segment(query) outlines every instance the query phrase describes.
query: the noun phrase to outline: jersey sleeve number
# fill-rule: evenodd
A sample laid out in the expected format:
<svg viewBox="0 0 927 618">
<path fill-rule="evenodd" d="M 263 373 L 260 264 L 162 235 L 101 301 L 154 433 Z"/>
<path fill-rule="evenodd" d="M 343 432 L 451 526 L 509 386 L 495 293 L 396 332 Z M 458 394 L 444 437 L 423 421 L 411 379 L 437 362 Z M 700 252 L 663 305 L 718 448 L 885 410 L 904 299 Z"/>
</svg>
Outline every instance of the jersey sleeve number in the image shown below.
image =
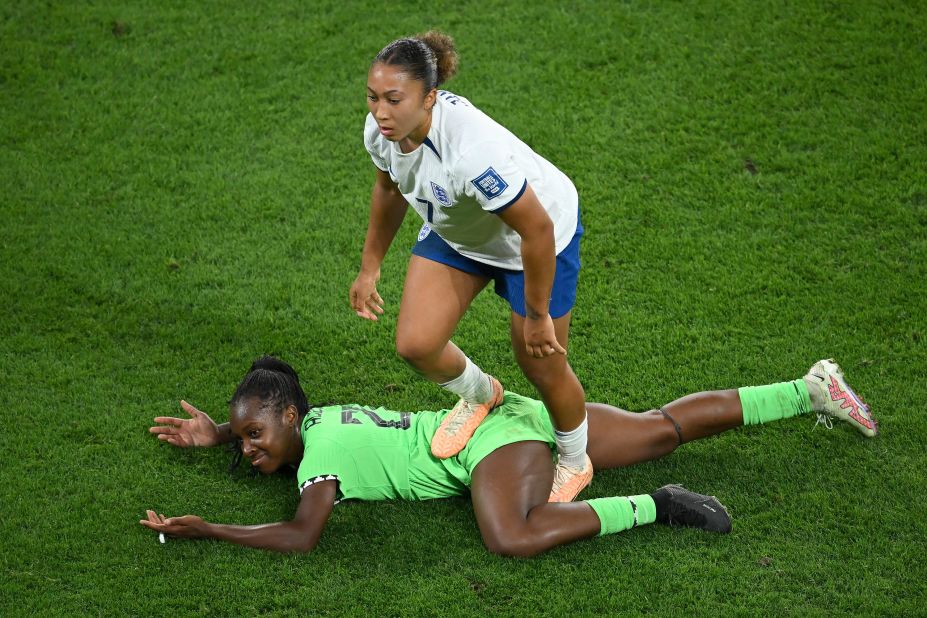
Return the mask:
<svg viewBox="0 0 927 618">
<path fill-rule="evenodd" d="M 410 413 L 406 412 L 400 412 L 400 420 L 386 420 L 379 416 L 375 411 L 355 406 L 342 406 L 341 420 L 342 424 L 361 424 L 363 421 L 353 415 L 358 414 L 362 414 L 369 418 L 377 427 L 386 428 L 390 428 L 406 430 L 410 427 Z"/>
<path fill-rule="evenodd" d="M 445 91 L 439 91 L 438 96 L 442 97 L 446 102 L 453 105 L 457 105 L 458 102 L 461 102 L 461 99 L 457 96 L 449 92 Z"/>
</svg>

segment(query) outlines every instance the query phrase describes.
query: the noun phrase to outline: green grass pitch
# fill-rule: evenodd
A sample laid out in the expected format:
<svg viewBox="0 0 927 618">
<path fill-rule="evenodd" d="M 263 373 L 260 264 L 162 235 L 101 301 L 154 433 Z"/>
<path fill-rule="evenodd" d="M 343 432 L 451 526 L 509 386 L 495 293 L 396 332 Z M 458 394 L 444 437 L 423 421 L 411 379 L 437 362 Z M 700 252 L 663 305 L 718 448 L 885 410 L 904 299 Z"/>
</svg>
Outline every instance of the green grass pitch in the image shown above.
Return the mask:
<svg viewBox="0 0 927 618">
<path fill-rule="evenodd" d="M 0 2 L 0 394 L 5 462 L 0 467 L 0 615 L 415 615 L 812 614 L 910 615 L 924 612 L 927 409 L 927 9 L 923 1 L 500 2 L 35 2 Z M 377 324 L 362 322 L 348 309 L 347 292 L 359 264 L 373 170 L 362 144 L 365 74 L 372 56 L 391 39 L 435 26 L 453 34 L 461 54 L 461 73 L 446 87 L 469 98 L 570 175 L 581 192 L 586 239 L 569 356 L 591 399 L 642 411 L 693 391 L 793 379 L 819 358 L 834 356 L 873 408 L 884 433 L 867 441 L 844 425 L 827 432 L 807 417 L 734 432 L 685 447 L 664 461 L 598 475 L 583 497 L 634 494 L 674 481 L 716 496 L 732 509 L 734 531 L 725 537 L 655 526 L 561 548 L 534 560 L 502 559 L 483 550 L 468 500 L 339 505 L 316 553 L 281 555 L 212 542 L 158 541 L 137 523 L 146 508 L 233 523 L 261 523 L 289 517 L 298 501 L 292 478 L 226 474 L 224 452 L 182 452 L 159 443 L 146 433 L 152 416 L 177 412 L 182 397 L 224 421 L 229 395 L 253 357 L 272 352 L 294 363 L 312 400 L 373 403 L 410 410 L 451 406 L 450 395 L 416 377 L 393 352 L 393 335 L 404 270 L 419 225 L 411 213 L 382 269 L 388 315 Z M 510 357 L 505 304 L 486 292 L 463 321 L 454 341 L 513 390 L 535 394 Z"/>
</svg>

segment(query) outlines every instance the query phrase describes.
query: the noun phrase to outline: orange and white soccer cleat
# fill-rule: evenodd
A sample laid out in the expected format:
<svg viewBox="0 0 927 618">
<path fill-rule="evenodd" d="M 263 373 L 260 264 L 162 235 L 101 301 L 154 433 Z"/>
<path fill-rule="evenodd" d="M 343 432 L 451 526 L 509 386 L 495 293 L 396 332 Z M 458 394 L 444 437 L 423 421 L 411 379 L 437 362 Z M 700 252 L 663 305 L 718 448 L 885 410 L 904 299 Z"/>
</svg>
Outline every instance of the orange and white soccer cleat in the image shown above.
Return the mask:
<svg viewBox="0 0 927 618">
<path fill-rule="evenodd" d="M 502 403 L 504 396 L 503 389 L 500 382 L 494 376 L 489 376 L 492 386 L 492 397 L 488 403 L 474 403 L 461 399 L 450 412 L 446 415 L 431 441 L 431 450 L 433 455 L 440 459 L 446 459 L 457 454 L 466 447 L 467 443 L 483 420 L 491 410 Z"/>
<path fill-rule="evenodd" d="M 589 457 L 585 454 L 583 468 L 577 468 L 563 465 L 558 462 L 556 467 L 553 485 L 548 502 L 571 502 L 586 487 L 590 484 L 593 474 L 593 468 Z"/>
</svg>

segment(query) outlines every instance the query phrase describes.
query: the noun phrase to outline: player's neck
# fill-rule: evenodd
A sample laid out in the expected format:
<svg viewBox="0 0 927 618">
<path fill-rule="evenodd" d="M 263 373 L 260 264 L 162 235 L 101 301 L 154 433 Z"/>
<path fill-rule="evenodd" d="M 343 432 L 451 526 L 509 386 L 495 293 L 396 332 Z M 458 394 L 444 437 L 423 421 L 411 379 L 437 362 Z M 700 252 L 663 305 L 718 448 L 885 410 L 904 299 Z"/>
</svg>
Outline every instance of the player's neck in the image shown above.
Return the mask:
<svg viewBox="0 0 927 618">
<path fill-rule="evenodd" d="M 404 138 L 399 140 L 398 144 L 402 152 L 407 154 L 420 147 L 427 137 L 432 123 L 432 114 L 430 110 L 424 122 L 412 132 Z"/>
<path fill-rule="evenodd" d="M 285 457 L 287 463 L 297 467 L 300 463 L 304 453 L 304 446 L 298 429 L 293 440 L 290 444 L 286 457 Z"/>
</svg>

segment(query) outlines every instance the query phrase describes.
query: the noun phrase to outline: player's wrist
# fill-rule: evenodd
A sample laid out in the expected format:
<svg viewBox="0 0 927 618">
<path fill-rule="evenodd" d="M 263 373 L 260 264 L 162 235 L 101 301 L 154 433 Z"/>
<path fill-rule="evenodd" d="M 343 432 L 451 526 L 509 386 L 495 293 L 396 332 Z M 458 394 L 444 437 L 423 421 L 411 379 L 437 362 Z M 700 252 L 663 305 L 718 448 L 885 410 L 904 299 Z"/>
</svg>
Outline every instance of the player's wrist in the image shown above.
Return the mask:
<svg viewBox="0 0 927 618">
<path fill-rule="evenodd" d="M 381 271 L 379 264 L 373 265 L 362 263 L 358 276 L 358 279 L 370 280 L 375 282 L 379 280 Z"/>
<path fill-rule="evenodd" d="M 213 538 L 217 539 L 220 537 L 216 534 L 215 525 L 201 519 L 192 526 L 195 534 L 195 538 Z"/>
<path fill-rule="evenodd" d="M 229 423 L 224 423 L 220 425 L 215 425 L 213 436 L 214 444 L 209 446 L 216 446 L 233 442 L 235 438 L 231 431 Z"/>
<path fill-rule="evenodd" d="M 549 311 L 546 303 L 534 303 L 526 302 L 525 309 L 525 318 L 531 320 L 540 320 L 549 317 Z"/>
</svg>

